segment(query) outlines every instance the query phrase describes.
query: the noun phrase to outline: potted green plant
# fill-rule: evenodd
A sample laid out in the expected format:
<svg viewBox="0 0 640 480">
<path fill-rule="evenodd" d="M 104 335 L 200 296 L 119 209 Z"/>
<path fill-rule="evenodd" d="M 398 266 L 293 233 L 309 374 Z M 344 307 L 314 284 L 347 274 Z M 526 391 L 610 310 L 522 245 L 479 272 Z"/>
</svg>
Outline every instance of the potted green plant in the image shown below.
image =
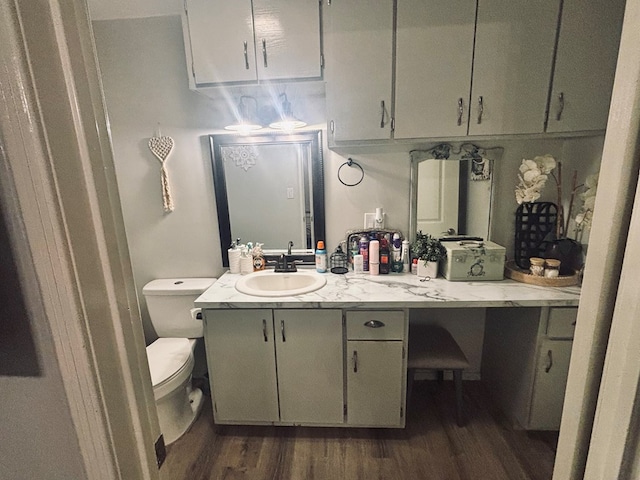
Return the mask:
<svg viewBox="0 0 640 480">
<path fill-rule="evenodd" d="M 418 276 L 430 277 L 433 278 L 437 277 L 439 261 L 446 257 L 446 250 L 440 241 L 429 234 L 424 234 L 420 230 L 411 246 L 413 257 L 419 259 L 418 266 Z"/>
</svg>

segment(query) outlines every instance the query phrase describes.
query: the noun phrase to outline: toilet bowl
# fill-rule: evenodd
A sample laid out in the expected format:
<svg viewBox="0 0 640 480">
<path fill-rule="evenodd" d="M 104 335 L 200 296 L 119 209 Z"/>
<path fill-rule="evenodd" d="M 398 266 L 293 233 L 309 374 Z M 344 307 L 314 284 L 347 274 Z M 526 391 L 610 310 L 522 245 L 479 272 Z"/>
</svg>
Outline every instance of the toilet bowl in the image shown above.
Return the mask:
<svg viewBox="0 0 640 480">
<path fill-rule="evenodd" d="M 196 343 L 196 339 L 176 338 L 160 338 L 147 347 L 147 357 L 152 380 L 154 397 L 161 431 L 164 437 L 165 444 L 171 444 L 185 433 L 196 419 L 201 409 L 203 402 L 203 395 L 201 390 L 191 386 L 192 374 L 194 363 L 193 351 Z"/>
<path fill-rule="evenodd" d="M 194 352 L 196 344 L 203 335 L 203 323 L 198 315 L 199 309 L 194 308 L 193 301 L 214 282 L 216 278 L 176 278 L 152 280 L 143 289 L 151 321 L 159 338 L 146 348 L 147 358 L 153 386 L 153 390 L 160 427 L 166 445 L 173 443 L 188 430 L 198 416 L 203 403 L 203 394 L 201 390 L 192 387 L 191 382 L 195 363 Z"/>
</svg>

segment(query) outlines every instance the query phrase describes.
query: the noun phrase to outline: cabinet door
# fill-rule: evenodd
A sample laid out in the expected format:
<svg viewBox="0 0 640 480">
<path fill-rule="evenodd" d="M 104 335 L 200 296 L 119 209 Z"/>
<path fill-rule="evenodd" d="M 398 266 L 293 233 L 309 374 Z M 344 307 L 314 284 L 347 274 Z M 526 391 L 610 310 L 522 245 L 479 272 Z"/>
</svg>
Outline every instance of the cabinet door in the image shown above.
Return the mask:
<svg viewBox="0 0 640 480">
<path fill-rule="evenodd" d="M 539 352 L 533 388 L 528 428 L 538 430 L 559 430 L 561 418 L 572 346 L 572 340 L 542 340 Z"/>
<path fill-rule="evenodd" d="M 206 0 L 186 0 L 186 11 L 191 47 L 192 67 L 195 83 L 200 84 L 247 81 L 257 81 L 254 40 L 252 6 L 250 0 L 218 1 Z"/>
<path fill-rule="evenodd" d="M 259 80 L 268 80 L 294 78 L 321 78 L 320 15 L 320 6 L 318 0 L 254 0 L 253 5 L 258 74 Z"/>
<path fill-rule="evenodd" d="M 521 134 L 542 133 L 544 128 L 559 11 L 560 0 L 533 1 L 527 0 L 479 0 L 471 100 L 471 116 L 469 122 L 469 135 L 502 134 Z"/>
<path fill-rule="evenodd" d="M 586 3 L 576 0 L 564 0 L 553 82 L 547 132 L 562 132 L 606 129 L 607 120 L 617 58 L 625 2 L 621 0 L 593 0 Z"/>
<path fill-rule="evenodd" d="M 391 135 L 392 65 L 393 27 L 393 0 L 383 0 L 367 2 L 359 0 L 341 0 L 326 7 L 328 28 L 326 55 L 326 96 L 327 114 L 331 142 L 351 140 L 389 139 Z"/>
<path fill-rule="evenodd" d="M 354 426 L 401 426 L 403 417 L 403 408 L 402 395 L 405 375 L 403 368 L 403 341 L 347 341 L 347 424 Z"/>
<path fill-rule="evenodd" d="M 274 315 L 276 334 L 276 350 L 280 407 L 280 418 L 282 422 L 301 423 L 343 424 L 343 365 L 342 316 L 340 310 L 276 310 Z"/>
<path fill-rule="evenodd" d="M 476 0 L 398 0 L 397 13 L 395 123 L 394 138 L 414 138 L 467 135 L 476 9 Z"/>
<path fill-rule="evenodd" d="M 208 365 L 216 422 L 275 422 L 279 420 L 272 314 L 271 310 L 205 310 L 205 337 Z"/>
</svg>

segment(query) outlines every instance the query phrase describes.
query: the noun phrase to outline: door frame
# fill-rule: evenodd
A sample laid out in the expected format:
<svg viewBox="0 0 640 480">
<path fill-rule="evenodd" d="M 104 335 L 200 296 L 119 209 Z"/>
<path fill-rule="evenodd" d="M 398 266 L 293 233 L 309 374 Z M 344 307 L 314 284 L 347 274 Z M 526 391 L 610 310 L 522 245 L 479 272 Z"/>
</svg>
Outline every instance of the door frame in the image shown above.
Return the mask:
<svg viewBox="0 0 640 480">
<path fill-rule="evenodd" d="M 57 365 L 80 450 L 79 454 L 88 479 L 159 479 L 154 444 L 160 433 L 145 349 L 144 339 L 118 193 L 106 115 L 87 6 L 84 0 L 24 2 L 17 0 L 1 0 L 0 11 L 0 200 L 29 321 L 49 332 L 55 353 L 40 360 Z"/>
</svg>

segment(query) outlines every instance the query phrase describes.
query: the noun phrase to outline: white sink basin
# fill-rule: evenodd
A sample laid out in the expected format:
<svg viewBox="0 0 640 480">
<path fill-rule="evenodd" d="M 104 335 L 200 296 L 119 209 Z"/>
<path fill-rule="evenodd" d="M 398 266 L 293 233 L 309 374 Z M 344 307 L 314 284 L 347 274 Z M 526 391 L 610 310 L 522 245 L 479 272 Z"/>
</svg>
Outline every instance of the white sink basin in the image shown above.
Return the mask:
<svg viewBox="0 0 640 480">
<path fill-rule="evenodd" d="M 292 296 L 312 292 L 321 288 L 326 284 L 326 277 L 315 272 L 301 270 L 291 273 L 276 273 L 272 270 L 266 270 L 250 274 L 243 277 L 236 282 L 235 287 L 238 291 L 249 295 L 269 297 L 286 296 Z"/>
</svg>

